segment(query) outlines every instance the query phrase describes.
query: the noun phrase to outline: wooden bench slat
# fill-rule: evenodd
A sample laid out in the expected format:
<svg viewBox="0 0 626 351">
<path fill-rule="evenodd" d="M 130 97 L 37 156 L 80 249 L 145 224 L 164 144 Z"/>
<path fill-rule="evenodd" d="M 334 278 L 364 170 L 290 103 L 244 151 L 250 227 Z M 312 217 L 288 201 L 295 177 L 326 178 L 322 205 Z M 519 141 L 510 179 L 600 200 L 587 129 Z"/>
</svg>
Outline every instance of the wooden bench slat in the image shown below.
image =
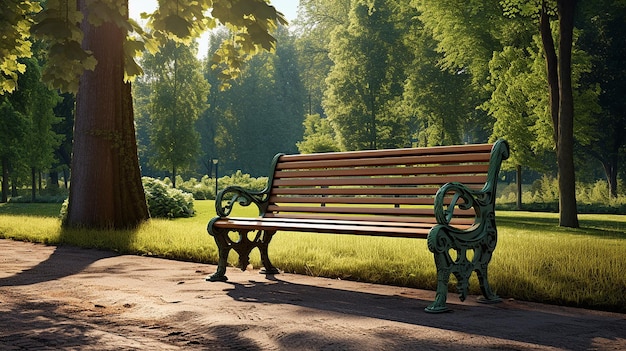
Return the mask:
<svg viewBox="0 0 626 351">
<path fill-rule="evenodd" d="M 316 161 L 291 161 L 287 162 L 283 159 L 287 156 L 282 156 L 279 163 L 276 166 L 276 170 L 293 169 L 304 169 L 354 167 L 373 166 L 398 165 L 396 164 L 408 165 L 421 164 L 419 165 L 436 164 L 456 163 L 477 162 L 488 162 L 490 158 L 490 152 L 477 154 L 473 153 L 469 154 L 440 155 L 430 156 L 412 156 L 392 157 L 370 158 L 340 159 L 331 159 Z"/>
<path fill-rule="evenodd" d="M 281 188 L 272 188 L 272 194 L 277 195 L 350 195 L 385 195 L 389 196 L 401 194 L 406 196 L 411 195 L 415 196 L 419 195 L 422 196 L 435 195 L 439 187 L 389 187 L 373 187 L 363 188 L 365 187 L 351 188 L 346 187 L 334 188 L 306 187 L 290 188 L 281 187 Z"/>
<path fill-rule="evenodd" d="M 290 212 L 313 213 L 353 214 L 372 215 L 385 215 L 408 216 L 434 216 L 434 212 L 432 209 L 418 208 L 398 208 L 388 207 L 384 208 L 378 207 L 365 207 L 331 206 L 326 206 L 322 207 L 318 206 L 282 206 L 274 204 L 268 205 L 268 211 L 275 212 Z M 460 216 L 467 214 L 473 216 L 476 214 L 471 210 L 458 210 L 454 212 Z"/>
<path fill-rule="evenodd" d="M 265 215 L 265 219 L 269 218 L 281 220 L 283 219 L 294 220 L 300 220 L 302 219 L 313 220 L 317 219 L 324 220 L 328 219 L 331 220 L 366 221 L 371 219 L 365 216 L 355 216 L 341 215 L 325 214 L 322 216 L 313 214 L 297 213 L 273 213 Z M 423 216 L 375 216 L 376 220 L 379 222 L 391 222 L 389 223 L 397 222 L 401 225 L 404 223 L 429 223 L 431 226 L 437 223 L 435 217 Z M 459 225 L 472 225 L 474 222 L 474 217 L 456 217 L 450 222 Z"/>
<path fill-rule="evenodd" d="M 316 186 L 382 186 L 382 184 L 389 185 L 442 185 L 449 182 L 461 182 L 467 184 L 484 184 L 486 177 L 482 175 L 478 176 L 455 176 L 452 175 L 448 176 L 416 177 L 396 177 L 378 178 L 358 177 L 350 178 L 346 177 L 342 178 L 318 178 L 294 179 L 290 178 L 284 179 L 274 179 L 273 183 L 274 187 Z"/>
<path fill-rule="evenodd" d="M 409 205 L 433 205 L 434 199 L 430 197 L 423 197 L 419 198 L 415 197 L 350 197 L 343 196 L 339 197 L 323 197 L 319 196 L 313 197 L 292 196 L 288 197 L 282 196 L 272 196 L 269 200 L 270 203 L 314 203 L 318 204 L 322 203 L 329 204 L 366 204 Z"/>
<path fill-rule="evenodd" d="M 294 204 L 321 204 L 325 205 L 330 204 L 345 204 L 368 205 L 426 205 L 430 206 L 434 205 L 434 199 L 431 197 L 424 197 L 390 196 L 380 197 L 358 196 L 360 197 L 350 196 L 271 196 L 269 199 L 269 203 Z M 450 196 L 445 198 L 443 204 L 448 205 L 452 202 L 452 197 Z M 462 204 L 462 199 L 457 203 Z"/>
<path fill-rule="evenodd" d="M 417 175 L 435 175 L 458 174 L 485 174 L 488 170 L 488 164 L 467 164 L 467 165 L 415 167 L 416 166 L 379 167 L 356 169 L 345 168 L 319 169 L 310 169 L 284 170 L 275 172 L 274 179 L 291 178 L 301 178 L 338 177 L 345 176 L 349 177 L 360 176 L 386 176 Z"/>
<path fill-rule="evenodd" d="M 378 225 L 369 225 L 356 222 L 348 224 L 335 223 L 329 222 L 325 223 L 317 222 L 312 223 L 302 222 L 283 222 L 265 221 L 261 219 L 255 220 L 250 219 L 238 220 L 235 218 L 229 218 L 215 222 L 214 226 L 236 229 L 249 229 L 275 231 L 281 230 L 284 231 L 297 231 L 325 233 L 357 234 L 374 236 L 379 235 L 399 237 L 406 237 L 425 238 L 430 230 L 429 228 L 419 228 L 393 227 Z"/>
<path fill-rule="evenodd" d="M 312 224 L 323 223 L 332 223 L 350 225 L 360 225 L 379 226 L 397 228 L 397 227 L 416 228 L 432 228 L 433 223 L 428 221 L 418 221 L 414 222 L 404 221 L 400 222 L 394 221 L 373 221 L 370 219 L 365 219 L 361 218 L 361 220 L 347 219 L 344 217 L 331 218 L 327 217 L 322 218 L 312 217 L 264 217 L 256 219 L 268 222 L 279 223 L 308 223 Z M 454 223 L 460 228 L 468 228 L 474 224 L 473 220 L 465 220 Z M 249 220 L 250 218 L 229 217 L 231 218 Z"/>
<path fill-rule="evenodd" d="M 460 145 L 432 147 L 379 150 L 351 151 L 343 152 L 308 154 L 285 155 L 280 158 L 285 162 L 299 161 L 334 160 L 340 160 L 360 158 L 361 159 L 382 157 L 383 155 L 390 156 L 423 155 L 458 154 L 484 152 L 489 153 L 494 145 L 488 144 L 472 144 L 470 145 Z"/>
</svg>

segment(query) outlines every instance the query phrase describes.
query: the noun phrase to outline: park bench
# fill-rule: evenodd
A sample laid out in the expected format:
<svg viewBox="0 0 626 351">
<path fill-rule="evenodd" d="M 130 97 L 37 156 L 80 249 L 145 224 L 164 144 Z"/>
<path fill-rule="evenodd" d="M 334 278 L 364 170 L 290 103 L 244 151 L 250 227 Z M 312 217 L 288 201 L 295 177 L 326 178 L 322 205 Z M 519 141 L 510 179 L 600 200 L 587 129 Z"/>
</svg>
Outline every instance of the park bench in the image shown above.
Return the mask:
<svg viewBox="0 0 626 351">
<path fill-rule="evenodd" d="M 279 231 L 362 235 L 427 239 L 428 248 L 434 255 L 437 272 L 437 287 L 435 301 L 426 308 L 427 313 L 447 311 L 446 302 L 450 273 L 455 275 L 461 302 L 467 295 L 470 275 L 476 271 L 484 302 L 496 302 L 501 300 L 490 288 L 487 275 L 489 263 L 496 245 L 497 233 L 494 208 L 497 183 L 501 162 L 509 157 L 509 146 L 503 139 L 491 144 L 483 144 L 294 155 L 279 154 L 274 157 L 267 187 L 262 191 L 256 193 L 234 185 L 223 189 L 216 198 L 217 216 L 209 221 L 207 229 L 218 245 L 219 257 L 217 272 L 207 278 L 208 281 L 225 281 L 228 254 L 232 248 L 239 254 L 239 267 L 244 271 L 249 263 L 249 253 L 258 247 L 265 274 L 276 274 L 280 271 L 272 265 L 268 255 L 268 246 L 274 234 Z M 236 203 L 242 206 L 256 204 L 260 216 L 251 218 L 229 216 Z"/>
</svg>

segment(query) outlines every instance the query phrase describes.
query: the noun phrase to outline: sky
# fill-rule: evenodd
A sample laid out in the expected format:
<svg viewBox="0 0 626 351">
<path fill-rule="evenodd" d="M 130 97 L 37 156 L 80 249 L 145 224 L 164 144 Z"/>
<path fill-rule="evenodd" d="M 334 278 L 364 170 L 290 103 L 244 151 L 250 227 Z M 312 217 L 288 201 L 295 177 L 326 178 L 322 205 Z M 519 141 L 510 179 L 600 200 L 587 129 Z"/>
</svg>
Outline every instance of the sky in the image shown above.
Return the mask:
<svg viewBox="0 0 626 351">
<path fill-rule="evenodd" d="M 144 12 L 151 13 L 157 6 L 157 0 L 129 0 L 129 13 L 130 17 L 136 20 L 141 24 L 140 13 Z M 288 21 L 294 20 L 297 16 L 297 9 L 299 2 L 298 0 L 271 0 L 270 3 L 277 8 L 277 10 L 283 13 Z M 205 57 L 208 47 L 208 35 L 204 35 L 199 40 L 199 57 Z"/>
</svg>

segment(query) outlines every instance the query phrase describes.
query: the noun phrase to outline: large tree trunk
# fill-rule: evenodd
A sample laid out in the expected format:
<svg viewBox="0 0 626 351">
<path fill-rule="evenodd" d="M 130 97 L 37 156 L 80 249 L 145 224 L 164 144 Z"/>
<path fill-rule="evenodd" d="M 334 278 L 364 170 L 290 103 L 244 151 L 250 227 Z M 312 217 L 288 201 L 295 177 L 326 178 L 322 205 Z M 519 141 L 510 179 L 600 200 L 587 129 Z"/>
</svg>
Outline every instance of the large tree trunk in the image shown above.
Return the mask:
<svg viewBox="0 0 626 351">
<path fill-rule="evenodd" d="M 95 71 L 86 71 L 81 78 L 76 103 L 76 111 L 69 205 L 65 226 L 74 227 L 107 228 L 121 229 L 135 227 L 149 217 L 142 184 L 137 152 L 130 84 L 123 81 L 124 75 L 123 41 L 126 34 L 112 23 L 105 23 L 97 28 L 87 22 L 86 0 L 80 0 L 79 4 L 85 18 L 81 26 L 84 33 L 83 48 L 92 51 L 98 62 Z"/>
<path fill-rule="evenodd" d="M 575 228 L 579 227 L 577 211 L 575 188 L 575 171 L 573 154 L 574 144 L 574 109 L 571 74 L 571 63 L 575 6 L 576 8 L 576 0 L 557 0 L 559 16 L 559 81 L 560 97 L 557 157 L 559 173 L 559 194 L 560 226 Z"/>
</svg>

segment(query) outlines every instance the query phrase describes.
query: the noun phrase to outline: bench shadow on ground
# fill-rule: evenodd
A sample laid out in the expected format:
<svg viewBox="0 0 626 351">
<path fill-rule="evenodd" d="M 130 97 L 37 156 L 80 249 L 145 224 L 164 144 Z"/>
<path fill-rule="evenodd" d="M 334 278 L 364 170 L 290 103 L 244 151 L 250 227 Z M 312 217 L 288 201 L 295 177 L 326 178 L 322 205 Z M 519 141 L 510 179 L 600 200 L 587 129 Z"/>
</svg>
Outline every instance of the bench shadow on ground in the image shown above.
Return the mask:
<svg viewBox="0 0 626 351">
<path fill-rule="evenodd" d="M 519 309 L 506 301 L 499 304 L 488 305 L 460 303 L 457 297 L 447 299 L 452 312 L 432 315 L 424 312 L 424 308 L 431 302 L 423 299 L 396 295 L 383 295 L 287 282 L 277 276 L 267 275 L 268 281 L 251 280 L 247 283 L 226 282 L 233 287 L 226 293 L 235 300 L 254 303 L 283 304 L 292 304 L 303 308 L 303 315 L 312 310 L 322 310 L 352 317 L 361 317 L 393 321 L 413 325 L 453 331 L 478 336 L 482 336 L 525 343 L 531 345 L 539 345 L 573 350 L 598 348 L 598 344 L 610 344 L 626 346 L 626 319 L 621 315 L 594 314 L 590 316 L 561 312 L 539 311 L 535 309 Z M 380 330 L 381 335 L 392 332 L 391 330 Z M 497 344 L 496 348 L 503 348 L 502 342 Z M 434 340 L 432 344 L 422 344 L 433 346 L 437 344 Z M 512 349 L 519 349 L 519 345 L 515 345 Z M 454 342 L 447 345 L 454 348 Z"/>
</svg>

